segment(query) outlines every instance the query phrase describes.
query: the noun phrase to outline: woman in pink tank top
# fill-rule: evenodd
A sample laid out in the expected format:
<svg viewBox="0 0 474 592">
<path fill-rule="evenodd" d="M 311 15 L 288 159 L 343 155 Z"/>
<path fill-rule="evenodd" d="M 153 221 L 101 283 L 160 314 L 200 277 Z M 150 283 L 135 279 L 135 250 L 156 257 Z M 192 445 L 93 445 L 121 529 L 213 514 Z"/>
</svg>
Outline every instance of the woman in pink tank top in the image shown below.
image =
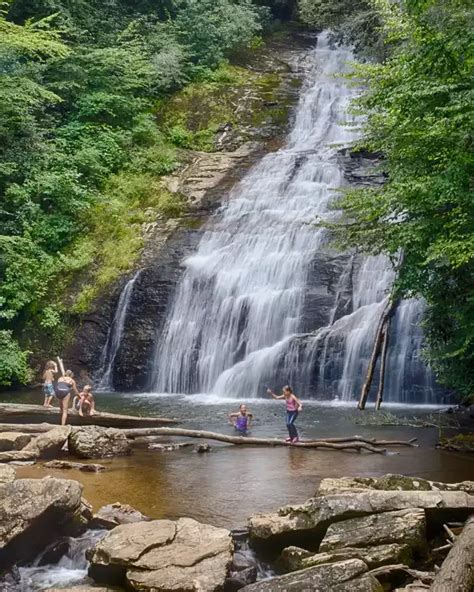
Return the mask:
<svg viewBox="0 0 474 592">
<path fill-rule="evenodd" d="M 299 441 L 298 434 L 296 427 L 294 424 L 300 410 L 302 410 L 302 404 L 292 391 L 291 387 L 287 385 L 288 386 L 283 387 L 281 395 L 276 395 L 271 389 L 267 389 L 267 393 L 275 399 L 284 399 L 286 404 L 286 425 L 288 430 L 289 436 L 286 440 L 287 442 L 296 443 Z"/>
</svg>

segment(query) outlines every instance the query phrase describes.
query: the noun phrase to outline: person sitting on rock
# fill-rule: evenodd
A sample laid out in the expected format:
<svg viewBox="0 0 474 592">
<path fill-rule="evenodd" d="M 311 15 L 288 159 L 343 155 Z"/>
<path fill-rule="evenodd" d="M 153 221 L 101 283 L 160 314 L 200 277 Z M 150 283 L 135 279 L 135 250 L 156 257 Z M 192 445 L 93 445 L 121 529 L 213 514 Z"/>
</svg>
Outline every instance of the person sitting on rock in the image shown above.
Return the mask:
<svg viewBox="0 0 474 592">
<path fill-rule="evenodd" d="M 229 414 L 229 421 L 234 427 L 237 432 L 241 435 L 246 435 L 250 427 L 253 418 L 253 414 L 248 411 L 245 404 L 241 404 L 238 412 L 233 413 Z"/>
<path fill-rule="evenodd" d="M 95 412 L 95 401 L 94 397 L 92 393 L 92 385 L 85 385 L 83 391 L 79 394 L 78 409 L 79 415 L 82 416 L 86 415 L 93 416 Z"/>
</svg>

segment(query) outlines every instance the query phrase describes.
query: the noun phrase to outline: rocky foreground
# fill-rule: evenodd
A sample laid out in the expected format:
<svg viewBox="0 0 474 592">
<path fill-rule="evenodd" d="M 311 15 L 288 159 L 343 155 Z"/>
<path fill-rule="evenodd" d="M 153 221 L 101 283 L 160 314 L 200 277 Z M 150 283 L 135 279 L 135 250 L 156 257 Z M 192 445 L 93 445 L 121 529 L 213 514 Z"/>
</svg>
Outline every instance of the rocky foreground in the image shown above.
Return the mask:
<svg viewBox="0 0 474 592">
<path fill-rule="evenodd" d="M 151 520 L 133 508 L 116 503 L 102 508 L 95 515 L 82 495 L 82 485 L 76 481 L 61 479 L 16 479 L 15 471 L 10 465 L 0 465 L 0 571 L 0 590 L 21 590 L 17 565 L 30 561 L 49 545 L 67 536 L 76 536 L 93 527 L 109 531 L 85 553 L 90 563 L 88 583 L 61 589 L 76 592 L 104 590 L 136 590 L 153 592 L 209 592 L 242 590 L 246 592 L 358 592 L 407 591 L 432 589 L 436 592 L 471 592 L 474 588 L 474 482 L 447 484 L 394 475 L 377 478 L 324 479 L 313 498 L 300 505 L 284 507 L 276 512 L 251 517 L 247 533 L 235 533 L 187 518 L 176 520 Z M 249 537 L 257 552 L 271 558 L 275 576 L 257 580 L 257 563 L 242 548 L 242 537 Z"/>
</svg>

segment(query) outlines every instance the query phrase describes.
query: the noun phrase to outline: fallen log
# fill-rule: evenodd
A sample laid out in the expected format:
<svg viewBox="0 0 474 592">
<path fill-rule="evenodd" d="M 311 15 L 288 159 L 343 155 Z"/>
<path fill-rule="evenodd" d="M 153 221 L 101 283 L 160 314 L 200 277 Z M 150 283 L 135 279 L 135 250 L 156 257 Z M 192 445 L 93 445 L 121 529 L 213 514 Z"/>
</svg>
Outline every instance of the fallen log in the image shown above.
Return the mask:
<svg viewBox="0 0 474 592">
<path fill-rule="evenodd" d="M 177 423 L 176 420 L 158 417 L 144 417 L 124 415 L 102 412 L 97 412 L 92 416 L 87 416 L 81 417 L 75 409 L 69 409 L 67 424 L 76 425 L 96 425 L 104 427 L 125 428 L 168 425 Z M 35 419 L 41 422 L 45 422 L 52 421 L 59 424 L 59 408 L 46 408 L 40 405 L 20 404 L 0 404 L 0 421 L 4 422 L 15 421 L 22 423 L 28 423 Z"/>
<path fill-rule="evenodd" d="M 456 539 L 453 545 L 435 578 L 430 592 L 444 592 L 452 590 L 458 592 L 471 592 L 474 588 L 474 514 L 467 521 L 461 533 Z"/>
<path fill-rule="evenodd" d="M 301 448 L 325 448 L 339 450 L 353 449 L 356 450 L 366 450 L 374 453 L 385 454 L 386 450 L 378 447 L 372 443 L 351 439 L 341 442 L 332 442 L 324 440 L 301 441 L 296 444 L 293 444 L 282 439 L 270 438 L 257 438 L 245 436 L 231 436 L 213 432 L 180 428 L 165 428 L 135 429 L 124 429 L 123 431 L 128 438 L 149 435 L 175 436 L 196 438 L 209 440 L 213 440 L 236 445 L 261 446 L 289 446 Z"/>
</svg>

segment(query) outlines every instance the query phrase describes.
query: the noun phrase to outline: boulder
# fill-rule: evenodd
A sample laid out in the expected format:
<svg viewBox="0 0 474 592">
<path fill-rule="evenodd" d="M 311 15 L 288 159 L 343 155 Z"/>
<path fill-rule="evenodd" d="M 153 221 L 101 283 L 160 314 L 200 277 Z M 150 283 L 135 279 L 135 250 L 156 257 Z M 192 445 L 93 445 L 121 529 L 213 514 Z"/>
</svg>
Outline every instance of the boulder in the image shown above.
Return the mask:
<svg viewBox="0 0 474 592">
<path fill-rule="evenodd" d="M 110 530 L 121 524 L 126 524 L 147 521 L 151 519 L 129 505 L 116 502 L 115 503 L 101 507 L 93 517 L 93 526 Z"/>
<path fill-rule="evenodd" d="M 44 464 L 45 469 L 46 468 L 64 470 L 76 469 L 85 472 L 101 472 L 107 469 L 104 465 L 93 463 L 83 463 L 61 460 L 52 460 Z"/>
<path fill-rule="evenodd" d="M 317 496 L 326 495 L 350 491 L 353 492 L 358 492 L 366 490 L 380 490 L 387 491 L 391 490 L 406 491 L 464 491 L 474 495 L 474 481 L 468 481 L 457 483 L 444 483 L 431 481 L 416 477 L 411 477 L 395 474 L 387 474 L 381 477 L 355 477 L 327 478 L 322 480 L 316 492 Z"/>
<path fill-rule="evenodd" d="M 198 453 L 203 453 L 210 452 L 212 449 L 209 443 L 208 442 L 204 442 L 202 443 L 196 444 L 194 448 L 194 451 Z"/>
<path fill-rule="evenodd" d="M 472 512 L 474 507 L 474 496 L 462 491 L 391 491 L 366 490 L 356 493 L 348 492 L 311 498 L 302 505 L 282 507 L 277 513 L 267 514 L 260 514 L 249 519 L 250 536 L 254 539 L 268 540 L 273 538 L 291 543 L 300 537 L 310 535 L 318 537 L 323 534 L 328 525 L 333 522 L 370 514 L 400 510 L 421 508 L 429 511 L 432 516 L 441 515 L 447 511 L 468 514 Z"/>
<path fill-rule="evenodd" d="M 8 483 L 14 481 L 16 477 L 16 473 L 14 468 L 12 466 L 8 465 L 0 464 L 0 485 L 6 483 Z"/>
<path fill-rule="evenodd" d="M 108 587 L 92 585 L 76 585 L 78 586 L 73 586 L 65 588 L 61 587 L 62 588 L 49 588 L 47 592 L 116 592 L 122 589 L 115 587 Z"/>
<path fill-rule="evenodd" d="M 18 432 L 0 432 L 0 452 L 14 450 L 20 450 L 29 443 L 31 439 L 31 435 Z"/>
<path fill-rule="evenodd" d="M 382 588 L 377 580 L 367 573 L 367 567 L 365 563 L 357 559 L 352 559 L 345 561 L 321 565 L 260 581 L 242 588 L 242 592 L 303 592 L 307 591 L 328 592 L 382 592 Z"/>
<path fill-rule="evenodd" d="M 372 569 L 384 565 L 398 563 L 402 563 L 409 566 L 412 562 L 412 552 L 409 545 L 393 543 L 389 544 L 371 546 L 366 548 L 360 547 L 348 547 L 336 549 L 329 552 L 324 552 L 316 553 L 297 547 L 293 546 L 283 549 L 281 556 L 281 564 L 289 571 L 293 571 L 310 567 L 324 563 L 331 563 L 343 560 L 355 558 L 363 561 Z"/>
<path fill-rule="evenodd" d="M 32 439 L 22 450 L 22 452 L 27 452 L 31 451 L 37 454 L 37 457 L 50 457 L 59 454 L 67 440 L 71 432 L 71 426 L 58 426 L 46 432 L 41 434 Z"/>
<path fill-rule="evenodd" d="M 423 509 L 411 509 L 380 513 L 342 521 L 330 525 L 319 548 L 319 552 L 328 552 L 338 549 L 350 547 L 368 547 L 380 545 L 401 544 L 407 545 L 416 551 L 423 552 L 426 548 L 426 517 Z"/>
<path fill-rule="evenodd" d="M 73 430 L 69 437 L 69 450 L 71 454 L 81 458 L 98 458 L 129 454 L 131 450 L 130 445 L 125 435 L 122 431 L 112 428 L 107 428 L 96 426 L 85 426 Z"/>
<path fill-rule="evenodd" d="M 87 555 L 91 563 L 88 574 L 97 581 L 125 585 L 127 589 L 160 592 L 190 592 L 194 591 L 211 592 L 222 589 L 232 558 L 233 544 L 230 531 L 203 524 L 188 518 L 182 518 L 177 521 L 161 520 L 120 525 L 103 538 Z"/>
<path fill-rule="evenodd" d="M 79 482 L 68 480 L 47 478 L 43 479 L 19 479 L 0 485 L 0 565 L 8 566 L 14 563 L 31 558 L 58 537 L 69 533 L 76 513 L 80 511 L 82 487 Z"/>
</svg>

